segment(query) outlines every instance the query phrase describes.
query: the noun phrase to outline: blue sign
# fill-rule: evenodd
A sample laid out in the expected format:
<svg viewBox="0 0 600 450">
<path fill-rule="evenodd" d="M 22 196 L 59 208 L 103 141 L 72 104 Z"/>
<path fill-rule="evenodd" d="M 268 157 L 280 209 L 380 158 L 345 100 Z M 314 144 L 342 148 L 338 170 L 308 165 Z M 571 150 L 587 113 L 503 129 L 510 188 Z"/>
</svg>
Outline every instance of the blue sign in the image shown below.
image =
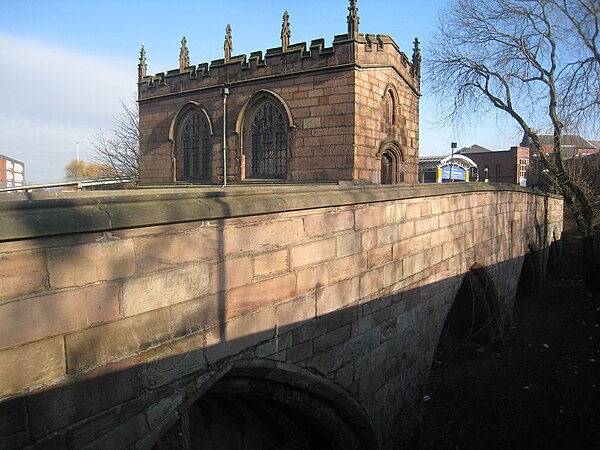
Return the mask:
<svg viewBox="0 0 600 450">
<path fill-rule="evenodd" d="M 448 165 L 442 168 L 442 179 L 445 180 L 451 180 L 449 179 L 460 181 L 466 181 L 466 170 L 460 166 L 454 165 Z"/>
</svg>

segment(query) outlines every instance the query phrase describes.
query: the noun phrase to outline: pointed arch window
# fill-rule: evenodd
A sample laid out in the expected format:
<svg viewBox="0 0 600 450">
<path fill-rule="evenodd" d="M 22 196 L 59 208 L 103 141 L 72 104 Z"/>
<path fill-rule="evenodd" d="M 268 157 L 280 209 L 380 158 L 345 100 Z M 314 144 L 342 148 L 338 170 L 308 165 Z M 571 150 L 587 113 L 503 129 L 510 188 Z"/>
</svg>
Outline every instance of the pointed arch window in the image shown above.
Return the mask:
<svg viewBox="0 0 600 450">
<path fill-rule="evenodd" d="M 210 128 L 208 122 L 202 113 L 196 109 L 187 113 L 182 119 L 177 142 L 177 150 L 176 154 L 177 168 L 177 180 L 186 181 L 207 181 L 210 177 L 210 151 L 209 147 L 210 139 Z"/>
<path fill-rule="evenodd" d="M 387 89 L 385 97 L 385 121 L 387 125 L 395 125 L 396 108 L 394 95 L 392 89 Z"/>
<path fill-rule="evenodd" d="M 279 108 L 269 101 L 265 101 L 256 110 L 251 119 L 250 135 L 251 141 L 251 177 L 256 178 L 286 178 L 287 174 L 288 136 L 287 130 L 288 126 L 283 114 Z"/>
<path fill-rule="evenodd" d="M 404 172 L 401 166 L 401 153 L 396 151 L 393 148 L 389 148 L 381 153 L 380 170 L 381 177 L 380 182 L 382 184 L 395 184 L 404 182 Z"/>
</svg>

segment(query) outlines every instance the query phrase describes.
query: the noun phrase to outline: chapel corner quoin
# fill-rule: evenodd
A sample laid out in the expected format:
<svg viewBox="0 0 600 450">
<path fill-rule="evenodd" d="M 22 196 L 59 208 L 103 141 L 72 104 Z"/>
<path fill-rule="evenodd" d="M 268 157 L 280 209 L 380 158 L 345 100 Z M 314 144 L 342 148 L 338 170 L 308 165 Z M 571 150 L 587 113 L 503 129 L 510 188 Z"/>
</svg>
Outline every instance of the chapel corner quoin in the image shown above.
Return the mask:
<svg viewBox="0 0 600 450">
<path fill-rule="evenodd" d="M 335 36 L 331 47 L 326 47 L 324 39 L 317 39 L 309 43 L 290 43 L 291 31 L 287 11 L 282 18 L 281 46 L 249 55 L 232 56 L 234 30 L 228 25 L 225 31 L 224 58 L 210 62 L 191 66 L 187 39 L 182 38 L 179 68 L 152 75 L 147 74 L 146 49 L 142 47 L 138 69 L 138 93 L 140 120 L 140 167 L 142 184 L 199 183 L 221 184 L 257 180 L 271 180 L 293 182 L 329 181 L 354 181 L 379 184 L 414 183 L 417 179 L 421 59 L 419 41 L 415 39 L 411 58 L 407 57 L 390 36 L 359 33 L 357 2 L 350 2 L 346 33 Z"/>
</svg>

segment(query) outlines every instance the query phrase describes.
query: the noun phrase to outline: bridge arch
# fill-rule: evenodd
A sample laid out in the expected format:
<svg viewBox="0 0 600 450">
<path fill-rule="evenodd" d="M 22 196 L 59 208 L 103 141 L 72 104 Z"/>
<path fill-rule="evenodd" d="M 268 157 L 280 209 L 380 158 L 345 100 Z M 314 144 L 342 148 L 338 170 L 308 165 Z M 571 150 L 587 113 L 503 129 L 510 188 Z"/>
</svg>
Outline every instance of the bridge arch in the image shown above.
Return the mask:
<svg viewBox="0 0 600 450">
<path fill-rule="evenodd" d="M 475 263 L 465 275 L 452 302 L 443 325 L 435 352 L 434 364 L 442 364 L 450 360 L 462 345 L 469 342 L 489 342 L 493 339 L 496 322 L 499 317 L 499 309 L 498 298 L 495 285 L 487 270 L 482 265 Z"/>
<path fill-rule="evenodd" d="M 333 382 L 307 369 L 271 360 L 254 359 L 235 362 L 206 380 L 180 407 L 176 413 L 180 419 L 172 418 L 164 424 L 173 424 L 168 430 L 164 430 L 154 448 L 178 448 L 179 441 L 187 443 L 180 448 L 210 448 L 214 450 L 235 448 L 248 449 L 280 448 L 289 450 L 318 448 L 345 449 L 374 449 L 379 447 L 377 438 L 366 415 L 356 400 Z"/>
</svg>

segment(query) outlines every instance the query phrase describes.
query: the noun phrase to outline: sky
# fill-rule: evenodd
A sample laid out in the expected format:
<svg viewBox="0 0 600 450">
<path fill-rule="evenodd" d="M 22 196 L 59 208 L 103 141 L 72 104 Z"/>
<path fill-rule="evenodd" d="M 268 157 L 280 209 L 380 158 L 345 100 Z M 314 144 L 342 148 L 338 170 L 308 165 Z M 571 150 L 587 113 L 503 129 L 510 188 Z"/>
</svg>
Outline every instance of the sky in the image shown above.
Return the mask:
<svg viewBox="0 0 600 450">
<path fill-rule="evenodd" d="M 285 10 L 289 11 L 293 43 L 322 38 L 330 46 L 334 35 L 346 33 L 347 0 L 235 0 L 207 1 L 105 0 L 98 2 L 87 0 L 2 0 L 0 19 L 0 154 L 25 162 L 27 184 L 62 181 L 66 164 L 78 154 L 81 160 L 92 161 L 94 136 L 100 131 L 109 133 L 122 109 L 121 102 L 134 102 L 137 90 L 137 67 L 141 43 L 145 45 L 149 75 L 178 67 L 181 37 L 186 36 L 192 65 L 222 58 L 225 26 L 231 23 L 234 56 L 279 46 L 282 15 Z M 436 28 L 440 9 L 448 0 L 401 1 L 397 0 L 358 0 L 361 33 L 388 34 L 410 58 L 413 39 L 418 36 L 423 46 L 423 72 L 427 71 L 427 45 Z M 450 153 L 450 142 L 457 142 L 459 148 L 477 143 L 492 150 L 507 149 L 520 141 L 520 131 L 509 121 L 492 117 L 460 128 L 440 124 L 443 114 L 423 84 L 420 117 L 420 155 Z"/>
</svg>

